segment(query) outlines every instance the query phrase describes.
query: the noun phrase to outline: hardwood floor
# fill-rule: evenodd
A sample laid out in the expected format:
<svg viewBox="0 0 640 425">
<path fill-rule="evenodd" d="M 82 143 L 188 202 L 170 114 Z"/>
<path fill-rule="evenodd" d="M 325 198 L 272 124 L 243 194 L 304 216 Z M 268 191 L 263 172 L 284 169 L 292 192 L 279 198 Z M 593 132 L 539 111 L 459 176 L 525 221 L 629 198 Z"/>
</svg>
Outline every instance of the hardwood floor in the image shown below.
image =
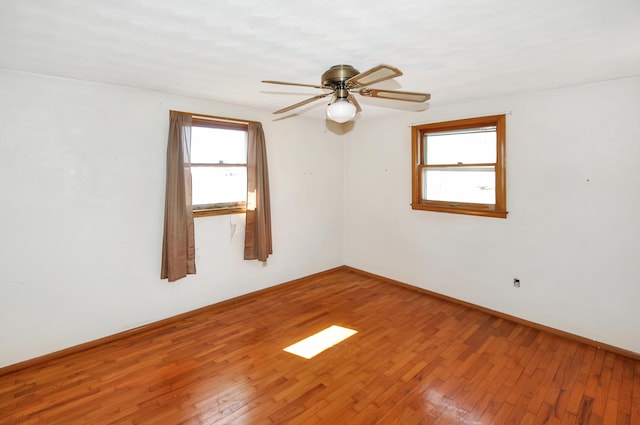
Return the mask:
<svg viewBox="0 0 640 425">
<path fill-rule="evenodd" d="M 154 329 L 0 377 L 0 424 L 361 424 L 640 424 L 640 362 L 397 286 L 343 269 L 235 303 L 215 306 Z M 282 348 L 334 324 L 358 330 L 354 336 L 308 360 L 284 352 Z"/>
</svg>

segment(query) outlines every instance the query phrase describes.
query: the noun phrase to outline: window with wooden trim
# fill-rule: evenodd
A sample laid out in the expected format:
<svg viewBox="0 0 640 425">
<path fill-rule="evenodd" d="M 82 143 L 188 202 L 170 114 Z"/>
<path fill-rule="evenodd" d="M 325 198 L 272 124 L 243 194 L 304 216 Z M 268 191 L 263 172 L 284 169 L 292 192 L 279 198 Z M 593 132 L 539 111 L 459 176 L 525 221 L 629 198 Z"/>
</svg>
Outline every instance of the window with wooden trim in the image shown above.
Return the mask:
<svg viewBox="0 0 640 425">
<path fill-rule="evenodd" d="M 506 179 L 505 166 L 506 120 L 505 115 L 490 116 L 412 126 L 412 209 L 506 218 Z"/>
<path fill-rule="evenodd" d="M 192 203 L 195 217 L 204 216 L 246 212 L 247 182 L 247 147 L 248 129 L 247 124 L 227 122 L 193 116 L 191 132 L 191 163 L 192 185 Z"/>
</svg>

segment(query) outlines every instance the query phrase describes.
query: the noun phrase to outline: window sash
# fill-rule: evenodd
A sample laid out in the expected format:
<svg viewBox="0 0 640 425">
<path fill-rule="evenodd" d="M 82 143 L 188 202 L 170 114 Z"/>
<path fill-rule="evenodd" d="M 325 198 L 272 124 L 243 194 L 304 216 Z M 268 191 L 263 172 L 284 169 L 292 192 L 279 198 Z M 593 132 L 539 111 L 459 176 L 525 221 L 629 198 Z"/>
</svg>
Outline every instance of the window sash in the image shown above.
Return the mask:
<svg viewBox="0 0 640 425">
<path fill-rule="evenodd" d="M 225 168 L 232 167 L 245 167 L 248 165 L 245 163 L 191 163 L 189 164 L 192 168 L 195 167 L 221 167 Z"/>
<path fill-rule="evenodd" d="M 246 212 L 246 186 L 241 195 L 242 199 L 231 200 L 227 202 L 215 202 L 195 203 L 195 199 L 192 207 L 194 217 L 199 217 L 224 214 L 238 213 L 242 213 Z M 192 127 L 199 127 L 215 129 L 232 130 L 242 131 L 248 134 L 248 127 L 246 124 L 216 121 L 211 119 L 201 119 L 193 117 Z M 192 169 L 192 174 L 198 170 L 213 170 L 217 169 L 240 168 L 245 169 L 244 176 L 246 176 L 247 163 L 204 162 L 192 162 L 190 165 Z"/>
<path fill-rule="evenodd" d="M 497 140 L 496 127 L 490 127 L 438 132 L 424 132 L 422 138 L 423 145 L 422 150 L 423 154 L 422 163 L 430 165 L 437 165 L 450 163 L 461 164 L 459 163 L 496 162 L 496 150 Z"/>
<path fill-rule="evenodd" d="M 495 166 L 465 166 L 443 167 L 427 167 L 422 168 L 421 176 L 423 181 L 422 190 L 422 199 L 428 201 L 438 201 L 451 202 L 456 206 L 462 203 L 468 203 L 490 205 L 495 205 L 496 194 L 495 187 Z"/>
</svg>

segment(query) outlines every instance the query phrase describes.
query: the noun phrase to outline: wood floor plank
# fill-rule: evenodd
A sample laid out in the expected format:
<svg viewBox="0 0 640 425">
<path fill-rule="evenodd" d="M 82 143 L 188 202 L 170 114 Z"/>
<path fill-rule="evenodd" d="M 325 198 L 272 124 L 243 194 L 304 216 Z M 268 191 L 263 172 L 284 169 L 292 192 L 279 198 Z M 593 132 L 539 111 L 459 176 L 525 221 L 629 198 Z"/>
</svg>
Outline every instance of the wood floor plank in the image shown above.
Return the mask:
<svg viewBox="0 0 640 425">
<path fill-rule="evenodd" d="M 0 425 L 29 424 L 302 424 L 361 425 L 417 424 L 640 424 L 640 362 L 535 329 L 343 268 L 229 305 L 214 306 L 163 325 L 37 365 L 0 376 Z M 357 334 L 307 360 L 283 351 L 284 347 L 334 324 L 357 330 Z"/>
</svg>

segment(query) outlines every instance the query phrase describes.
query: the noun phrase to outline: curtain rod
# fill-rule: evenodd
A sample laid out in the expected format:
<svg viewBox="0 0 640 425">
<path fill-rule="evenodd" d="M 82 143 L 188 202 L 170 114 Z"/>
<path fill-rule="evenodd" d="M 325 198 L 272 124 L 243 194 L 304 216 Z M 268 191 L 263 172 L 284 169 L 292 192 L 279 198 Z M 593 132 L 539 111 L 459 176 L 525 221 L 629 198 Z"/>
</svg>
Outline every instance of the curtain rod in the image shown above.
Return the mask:
<svg viewBox="0 0 640 425">
<path fill-rule="evenodd" d="M 261 124 L 261 122 L 257 121 L 225 117 L 195 113 L 182 111 L 172 110 L 168 111 L 171 112 L 175 112 L 179 113 L 192 115 L 193 117 L 200 118 L 206 118 L 224 121 L 240 123 L 248 123 Z"/>
</svg>

